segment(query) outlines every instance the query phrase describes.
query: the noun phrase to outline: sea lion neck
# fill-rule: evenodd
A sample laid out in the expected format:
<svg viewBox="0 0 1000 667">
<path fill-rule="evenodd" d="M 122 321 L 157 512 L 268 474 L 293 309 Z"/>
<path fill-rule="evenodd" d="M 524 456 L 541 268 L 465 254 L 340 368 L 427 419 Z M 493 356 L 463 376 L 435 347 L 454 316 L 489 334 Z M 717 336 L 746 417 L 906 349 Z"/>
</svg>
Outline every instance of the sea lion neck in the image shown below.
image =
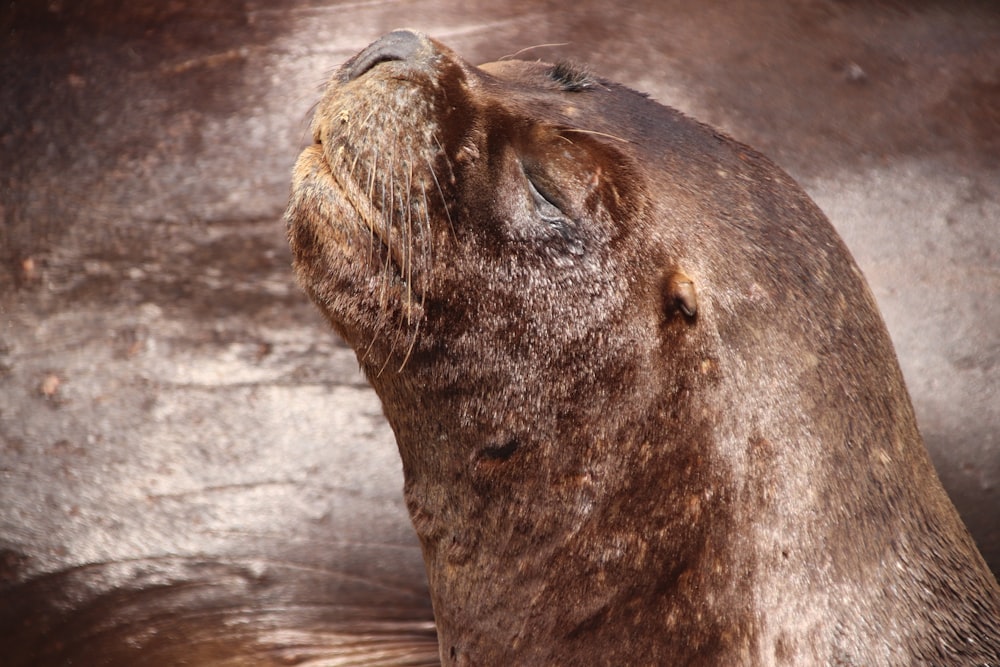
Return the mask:
<svg viewBox="0 0 1000 667">
<path fill-rule="evenodd" d="M 677 386 L 661 392 L 643 380 L 642 364 L 619 377 L 614 398 L 594 383 L 552 389 L 532 402 L 519 400 L 502 386 L 463 387 L 448 398 L 432 391 L 414 404 L 389 393 L 382 398 L 404 462 L 406 502 L 423 548 L 443 655 L 453 664 L 573 664 L 600 649 L 607 664 L 630 664 L 637 657 L 628 648 L 613 648 L 624 637 L 656 659 L 656 646 L 690 644 L 707 665 L 750 648 L 756 633 L 751 582 L 754 563 L 728 544 L 749 540 L 736 521 L 741 493 L 706 438 L 713 426 L 682 398 L 693 387 Z M 501 415 L 485 412 L 505 403 L 514 407 Z M 706 588 L 715 592 L 708 604 L 700 596 Z M 650 613 L 663 620 L 649 625 Z"/>
</svg>

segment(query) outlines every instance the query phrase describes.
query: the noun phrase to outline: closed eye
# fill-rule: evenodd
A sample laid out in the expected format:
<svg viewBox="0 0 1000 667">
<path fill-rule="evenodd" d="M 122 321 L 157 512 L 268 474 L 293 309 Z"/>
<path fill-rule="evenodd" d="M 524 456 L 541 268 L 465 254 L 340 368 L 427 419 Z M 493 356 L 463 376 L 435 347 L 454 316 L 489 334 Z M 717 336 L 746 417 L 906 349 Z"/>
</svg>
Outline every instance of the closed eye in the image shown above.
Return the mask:
<svg viewBox="0 0 1000 667">
<path fill-rule="evenodd" d="M 537 213 L 543 220 L 552 224 L 563 224 L 566 220 L 566 216 L 556 204 L 538 188 L 531 178 L 527 176 L 527 180 Z"/>
</svg>

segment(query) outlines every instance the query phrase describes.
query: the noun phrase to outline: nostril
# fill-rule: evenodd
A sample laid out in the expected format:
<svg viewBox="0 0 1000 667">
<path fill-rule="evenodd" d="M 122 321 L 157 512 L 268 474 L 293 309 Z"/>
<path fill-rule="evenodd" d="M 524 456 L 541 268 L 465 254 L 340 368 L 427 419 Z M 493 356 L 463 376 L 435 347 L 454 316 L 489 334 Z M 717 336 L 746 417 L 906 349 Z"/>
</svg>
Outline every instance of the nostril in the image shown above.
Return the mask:
<svg viewBox="0 0 1000 667">
<path fill-rule="evenodd" d="M 411 31 L 405 30 L 399 30 L 389 33 L 367 47 L 360 53 L 348 65 L 346 73 L 347 81 L 357 79 L 381 63 L 392 61 L 405 61 L 415 57 L 422 45 L 422 41 L 419 35 Z"/>
</svg>

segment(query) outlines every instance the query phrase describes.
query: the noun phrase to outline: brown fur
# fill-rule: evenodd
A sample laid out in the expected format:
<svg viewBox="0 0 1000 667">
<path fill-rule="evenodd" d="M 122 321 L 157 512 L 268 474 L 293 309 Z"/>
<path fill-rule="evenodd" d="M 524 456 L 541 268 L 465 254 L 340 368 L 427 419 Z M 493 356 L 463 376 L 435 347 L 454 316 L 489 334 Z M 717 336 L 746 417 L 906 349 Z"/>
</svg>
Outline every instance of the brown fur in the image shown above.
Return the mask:
<svg viewBox="0 0 1000 667">
<path fill-rule="evenodd" d="M 350 61 L 329 85 L 314 119 L 315 142 L 297 164 L 287 219 L 300 282 L 356 352 L 395 432 L 404 467 L 406 499 L 424 551 L 444 663 L 461 665 L 639 664 L 748 665 L 994 664 L 1000 657 L 1000 591 L 944 492 L 923 447 L 889 338 L 860 272 L 825 217 L 789 177 L 756 152 L 632 91 L 563 66 L 511 61 L 473 68 L 435 40 L 396 32 Z"/>
</svg>

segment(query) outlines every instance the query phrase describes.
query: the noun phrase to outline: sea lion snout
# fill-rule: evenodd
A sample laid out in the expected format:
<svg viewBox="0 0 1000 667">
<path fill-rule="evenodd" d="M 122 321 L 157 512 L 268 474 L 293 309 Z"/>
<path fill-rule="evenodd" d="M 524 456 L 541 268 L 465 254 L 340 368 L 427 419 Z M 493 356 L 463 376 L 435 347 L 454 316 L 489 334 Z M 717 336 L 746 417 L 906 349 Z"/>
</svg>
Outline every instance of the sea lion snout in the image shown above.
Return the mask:
<svg viewBox="0 0 1000 667">
<path fill-rule="evenodd" d="M 396 30 L 385 35 L 368 46 L 344 66 L 342 77 L 345 82 L 354 80 L 361 77 L 381 63 L 399 61 L 417 64 L 428 61 L 433 52 L 429 40 L 421 34 L 408 30 Z"/>
</svg>

